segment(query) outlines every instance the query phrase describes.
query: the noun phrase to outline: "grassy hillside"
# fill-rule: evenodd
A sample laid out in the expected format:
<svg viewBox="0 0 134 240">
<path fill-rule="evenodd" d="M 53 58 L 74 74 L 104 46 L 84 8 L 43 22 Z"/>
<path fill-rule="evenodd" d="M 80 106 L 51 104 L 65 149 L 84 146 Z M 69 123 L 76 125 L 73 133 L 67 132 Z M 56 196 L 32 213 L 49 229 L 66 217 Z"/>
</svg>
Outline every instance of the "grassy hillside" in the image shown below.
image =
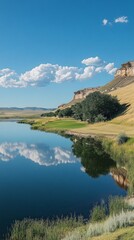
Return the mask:
<svg viewBox="0 0 134 240">
<path fill-rule="evenodd" d="M 119 89 L 123 87 L 125 87 L 133 83 L 134 83 L 134 77 L 117 77 L 115 78 L 111 81 L 105 85 L 100 88 L 100 91 L 105 92 L 110 92 L 112 88 L 113 91 L 114 90 Z M 73 99 L 62 107 L 59 109 L 63 109 L 71 106 L 84 100 L 84 98 L 82 99 Z"/>
<path fill-rule="evenodd" d="M 119 88 L 116 90 L 109 93 L 110 94 L 117 97 L 122 104 L 129 104 L 129 106 L 126 111 L 122 114 L 118 116 L 112 120 L 107 122 L 102 122 L 94 124 L 90 124 L 83 128 L 75 129 L 71 130 L 71 132 L 76 133 L 88 135 L 93 135 L 91 136 L 97 135 L 113 137 L 116 136 L 122 132 L 124 132 L 129 136 L 134 136 L 134 83 L 131 84 L 125 87 Z"/>
<path fill-rule="evenodd" d="M 121 103 L 124 104 L 128 104 L 130 105 L 124 113 L 118 116 L 112 120 L 107 122 L 102 122 L 93 124 L 89 124 L 82 122 L 70 119 L 45 118 L 40 118 L 33 121 L 32 119 L 32 123 L 29 121 L 26 122 L 31 124 L 33 129 L 37 129 L 51 131 L 57 131 L 55 130 L 63 131 L 67 130 L 69 134 L 70 133 L 81 135 L 81 134 L 94 136 L 96 135 L 103 136 L 114 137 L 123 132 L 124 132 L 129 136 L 134 136 L 134 83 L 131 84 L 125 87 L 119 88 L 116 90 L 109 93 L 110 94 L 114 96 L 117 96 Z"/>
<path fill-rule="evenodd" d="M 122 104 L 128 104 L 130 105 L 126 111 L 126 112 L 112 120 L 112 123 L 120 123 L 130 125 L 134 125 L 134 83 L 131 84 L 125 87 L 117 89 L 117 90 L 111 92 L 110 94 L 114 96 L 117 96 L 119 100 Z"/>
<path fill-rule="evenodd" d="M 121 88 L 119 87 L 124 87 L 132 83 L 134 83 L 134 77 L 117 77 L 115 78 L 107 84 L 100 88 L 101 91 L 106 91 L 104 90 L 109 91 L 112 89 Z"/>
</svg>

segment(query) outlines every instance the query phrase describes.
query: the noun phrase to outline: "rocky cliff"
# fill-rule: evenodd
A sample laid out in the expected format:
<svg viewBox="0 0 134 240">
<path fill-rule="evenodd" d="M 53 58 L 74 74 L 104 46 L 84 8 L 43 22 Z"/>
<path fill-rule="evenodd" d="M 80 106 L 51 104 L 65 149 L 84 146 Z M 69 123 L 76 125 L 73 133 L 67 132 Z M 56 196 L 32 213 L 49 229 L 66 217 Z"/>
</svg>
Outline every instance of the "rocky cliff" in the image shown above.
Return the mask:
<svg viewBox="0 0 134 240">
<path fill-rule="evenodd" d="M 122 64 L 122 67 L 116 71 L 115 78 L 118 77 L 133 77 L 134 75 L 134 61 L 132 61 Z"/>
<path fill-rule="evenodd" d="M 117 89 L 121 87 L 124 87 L 134 82 L 134 61 L 130 61 L 121 65 L 121 68 L 116 71 L 114 79 L 110 82 L 104 86 L 100 88 L 100 91 L 107 92 L 109 92 Z"/>
<path fill-rule="evenodd" d="M 94 91 L 99 91 L 99 87 L 95 88 L 86 88 L 82 90 L 78 90 L 77 92 L 74 92 L 74 100 L 82 99 L 87 98 L 85 97 L 91 93 L 96 92 Z"/>
</svg>

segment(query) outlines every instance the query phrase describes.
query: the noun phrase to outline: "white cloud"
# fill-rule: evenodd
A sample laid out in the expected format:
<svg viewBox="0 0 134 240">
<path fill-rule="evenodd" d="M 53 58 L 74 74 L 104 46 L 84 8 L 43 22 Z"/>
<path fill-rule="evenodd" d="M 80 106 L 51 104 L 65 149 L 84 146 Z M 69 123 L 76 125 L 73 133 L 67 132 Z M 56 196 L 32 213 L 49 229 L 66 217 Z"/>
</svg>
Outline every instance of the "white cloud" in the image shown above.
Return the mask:
<svg viewBox="0 0 134 240">
<path fill-rule="evenodd" d="M 111 67 L 109 71 L 108 69 L 111 65 L 108 64 L 112 64 L 111 63 L 107 63 L 100 58 L 101 57 L 95 56 L 97 57 L 92 57 L 82 60 L 81 64 L 82 63 L 86 65 L 86 66 L 79 68 L 80 67 L 70 66 L 61 66 L 57 64 L 53 64 L 49 63 L 45 64 L 41 64 L 37 66 L 29 71 L 26 71 L 26 72 L 19 75 L 15 71 L 8 68 L 7 68 L 0 70 L 0 87 L 7 88 L 13 88 L 32 87 L 43 87 L 50 83 L 54 82 L 55 83 L 61 83 L 66 81 L 81 80 L 85 80 L 89 79 L 96 74 L 103 72 L 101 71 L 105 71 L 109 74 L 115 73 L 114 72 L 113 67 L 113 62 Z"/>
<path fill-rule="evenodd" d="M 85 68 L 83 72 L 84 73 L 76 74 L 76 79 L 81 80 L 87 79 L 92 77 L 94 73 L 95 67 L 93 66 L 89 66 Z"/>
<path fill-rule="evenodd" d="M 115 74 L 116 70 L 117 72 L 117 68 L 112 68 L 114 69 L 111 69 L 108 73 L 112 75 Z"/>
<path fill-rule="evenodd" d="M 108 24 L 108 20 L 107 19 L 103 19 L 102 23 L 103 23 L 104 26 Z"/>
<path fill-rule="evenodd" d="M 82 63 L 86 65 L 96 65 L 100 64 L 102 60 L 97 56 L 96 57 L 92 57 L 82 60 Z"/>
<path fill-rule="evenodd" d="M 128 23 L 128 17 L 126 16 L 122 16 L 118 18 L 116 18 L 114 22 L 117 23 Z"/>
<path fill-rule="evenodd" d="M 76 67 L 72 67 L 64 66 L 66 67 L 59 66 L 58 70 L 56 71 L 55 78 L 53 81 L 53 82 L 58 83 L 60 83 L 66 81 L 71 80 L 76 78 L 76 73 L 77 75 L 80 71 L 80 69 Z"/>
<path fill-rule="evenodd" d="M 101 73 L 103 71 L 104 67 L 97 67 L 95 70 L 96 73 Z"/>
<path fill-rule="evenodd" d="M 105 69 L 107 73 L 112 74 L 114 74 L 116 72 L 117 68 L 114 67 L 114 63 L 109 63 L 103 68 Z"/>
<path fill-rule="evenodd" d="M 128 23 L 128 17 L 126 16 L 123 16 L 119 17 L 112 21 L 110 21 L 107 19 L 103 19 L 102 22 L 103 26 L 110 25 L 108 26 L 118 23 Z"/>
</svg>

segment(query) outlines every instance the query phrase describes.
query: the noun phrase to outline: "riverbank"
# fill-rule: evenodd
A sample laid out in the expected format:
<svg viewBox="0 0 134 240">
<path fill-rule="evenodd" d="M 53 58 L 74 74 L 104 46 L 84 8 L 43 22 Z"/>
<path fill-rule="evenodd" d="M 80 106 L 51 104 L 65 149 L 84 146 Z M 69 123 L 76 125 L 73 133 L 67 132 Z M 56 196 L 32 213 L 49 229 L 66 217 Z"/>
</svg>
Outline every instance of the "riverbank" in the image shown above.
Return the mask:
<svg viewBox="0 0 134 240">
<path fill-rule="evenodd" d="M 114 138 L 118 136 L 121 133 L 126 133 L 126 135 L 130 137 L 134 137 L 134 127 L 130 125 L 113 123 L 112 121 L 97 123 L 93 124 L 89 124 L 86 122 L 75 120 L 71 118 L 61 118 L 61 119 L 54 117 L 44 117 L 46 118 L 26 119 L 19 121 L 19 123 L 23 123 L 30 124 L 32 129 L 34 129 L 44 131 L 55 132 L 60 133 L 58 132 L 63 132 L 69 135 L 72 135 L 86 137 L 93 136 L 91 137 L 97 136 Z"/>
<path fill-rule="evenodd" d="M 53 240 L 51 239 L 58 240 L 90 240 L 88 239 L 97 240 L 110 240 L 108 239 L 116 240 L 121 239 L 125 240 L 132 239 L 134 231 L 133 223 L 134 219 L 134 210 L 129 208 L 129 206 L 124 202 L 123 198 L 116 197 L 110 199 L 107 208 L 108 213 L 105 212 L 106 206 L 104 205 L 98 206 L 100 205 L 94 207 L 89 218 L 85 221 L 82 217 L 78 217 L 64 218 L 50 221 L 48 220 L 38 220 L 26 219 L 22 221 L 16 221 L 12 227 L 11 231 L 8 236 L 7 240 L 23 240 L 21 239 L 30 240 L 35 239 L 42 240 L 40 239 L 49 240 Z"/>
<path fill-rule="evenodd" d="M 8 239 L 15 240 L 21 240 L 22 234 L 24 234 L 26 240 L 34 239 L 36 231 L 36 239 L 42 239 L 53 239 L 53 234 L 62 234 L 62 238 L 57 236 L 56 240 L 63 239 L 70 240 L 76 239 L 78 240 L 77 236 L 81 236 L 81 229 L 84 233 L 83 238 L 79 238 L 81 239 L 88 240 L 93 238 L 87 236 L 90 225 L 90 221 L 86 227 L 84 222 L 81 226 L 75 226 L 71 225 L 68 229 L 64 224 L 61 219 L 60 225 L 56 231 L 56 229 L 53 223 L 49 224 L 49 233 L 48 232 L 48 227 L 45 229 L 43 220 L 23 220 L 25 221 L 18 222 L 18 224 L 13 226 L 12 234 L 18 234 L 17 238 L 15 235 Z M 80 121 L 76 121 L 72 119 L 43 118 L 39 119 L 24 120 L 21 122 L 31 124 L 31 128 L 46 131 L 46 129 L 49 131 L 57 131 L 57 127 L 59 132 L 61 131 L 65 132 L 73 130 L 74 125 L 78 127 L 74 129 L 77 131 L 81 128 L 82 129 L 88 126 L 88 124 Z M 125 144 L 119 145 L 116 143 L 114 139 L 104 138 L 103 138 L 103 142 L 105 149 L 109 153 L 113 156 L 119 158 L 119 160 L 127 161 L 126 157 L 130 157 L 129 156 L 127 151 L 131 152 L 134 148 L 134 142 L 133 138 L 129 139 Z M 112 236 L 122 236 L 123 234 L 127 234 L 123 236 L 131 235 L 133 231 L 133 226 L 130 230 L 130 226 L 129 228 L 115 229 L 115 233 L 109 233 L 105 234 L 103 231 L 100 233 L 100 239 L 108 239 L 108 237 L 112 238 Z M 129 162 L 128 166 L 129 166 L 131 176 L 133 176 L 133 162 Z M 49 238 L 45 238 L 46 232 L 52 236 Z M 101 227 L 102 221 L 99 221 L 97 227 Z M 108 217 L 107 219 L 103 221 L 107 226 Z M 118 162 L 122 167 L 122 162 Z M 126 223 L 125 227 L 130 225 Z M 107 141 L 104 144 L 104 139 Z M 74 136 L 74 140 L 76 139 L 77 144 L 77 140 Z M 43 126 L 41 121 L 43 120 Z M 113 221 L 115 223 L 115 217 Z M 122 228 L 125 225 L 121 225 Z M 114 240 L 119 238 L 113 238 Z M 91 166 L 89 163 L 90 168 L 91 170 Z M 131 210 L 129 214 L 131 215 Z M 99 237 L 94 237 L 97 239 Z M 124 214 L 123 217 L 124 220 Z M 132 224 L 132 222 L 129 223 Z M 95 226 L 95 224 L 92 225 Z M 99 153 L 100 155 L 100 150 Z"/>
</svg>

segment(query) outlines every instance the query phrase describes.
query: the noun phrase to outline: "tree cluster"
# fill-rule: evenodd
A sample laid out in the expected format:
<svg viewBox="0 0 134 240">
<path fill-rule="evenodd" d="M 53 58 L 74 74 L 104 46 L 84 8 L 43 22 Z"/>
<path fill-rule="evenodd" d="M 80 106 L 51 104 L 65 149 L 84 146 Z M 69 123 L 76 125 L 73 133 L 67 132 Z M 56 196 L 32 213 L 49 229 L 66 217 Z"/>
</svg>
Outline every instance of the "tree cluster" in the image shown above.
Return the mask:
<svg viewBox="0 0 134 240">
<path fill-rule="evenodd" d="M 51 112 L 43 114 L 42 116 L 49 116 L 68 117 L 72 117 L 79 120 L 83 121 L 87 121 L 91 123 L 96 122 L 98 122 L 112 119 L 114 117 L 118 114 L 122 107 L 117 98 L 112 96 L 108 94 L 105 94 L 97 91 L 93 93 L 91 93 L 87 96 L 85 100 L 80 103 L 78 103 L 69 108 L 66 108 L 62 110 L 59 109 L 55 112 Z"/>
</svg>

